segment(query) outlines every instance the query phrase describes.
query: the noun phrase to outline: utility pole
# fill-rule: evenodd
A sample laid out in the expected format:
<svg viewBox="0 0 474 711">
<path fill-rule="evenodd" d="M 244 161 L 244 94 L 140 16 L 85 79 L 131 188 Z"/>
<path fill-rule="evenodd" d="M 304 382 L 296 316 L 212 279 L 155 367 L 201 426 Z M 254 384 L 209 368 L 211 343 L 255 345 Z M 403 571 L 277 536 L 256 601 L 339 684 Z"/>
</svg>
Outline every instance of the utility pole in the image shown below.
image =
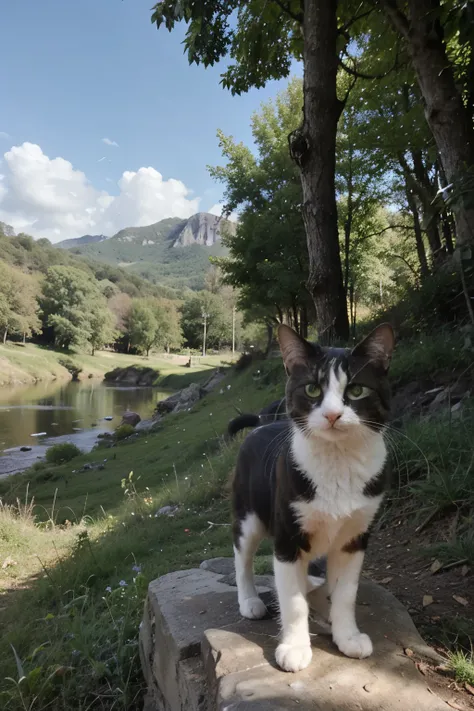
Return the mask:
<svg viewBox="0 0 474 711">
<path fill-rule="evenodd" d="M 234 357 L 235 349 L 235 326 L 236 312 L 236 308 L 234 304 L 232 311 L 232 354 Z"/>
<path fill-rule="evenodd" d="M 207 325 L 207 320 L 209 316 L 209 314 L 203 311 L 202 313 L 203 323 L 203 342 L 202 355 L 205 356 L 206 354 L 206 347 Z"/>
</svg>

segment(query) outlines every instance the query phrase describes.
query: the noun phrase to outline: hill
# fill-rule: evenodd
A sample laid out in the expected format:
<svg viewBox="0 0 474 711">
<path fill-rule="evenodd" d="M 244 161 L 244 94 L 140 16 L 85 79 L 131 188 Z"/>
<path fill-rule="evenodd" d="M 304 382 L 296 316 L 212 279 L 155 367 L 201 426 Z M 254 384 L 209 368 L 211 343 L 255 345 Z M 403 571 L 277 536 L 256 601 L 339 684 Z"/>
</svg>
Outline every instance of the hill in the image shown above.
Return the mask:
<svg viewBox="0 0 474 711">
<path fill-rule="evenodd" d="M 45 275 L 50 266 L 65 266 L 74 267 L 82 270 L 100 282 L 106 280 L 112 283 L 119 292 L 123 292 L 132 297 L 161 296 L 172 298 L 176 298 L 176 293 L 170 289 L 152 285 L 138 276 L 118 267 L 96 262 L 85 256 L 77 255 L 68 250 L 61 249 L 53 245 L 46 239 L 35 240 L 28 235 L 8 236 L 15 234 L 12 227 L 1 224 L 0 229 L 0 260 L 26 273 L 38 276 Z"/>
<path fill-rule="evenodd" d="M 187 287 L 200 290 L 204 285 L 204 276 L 209 267 L 209 257 L 226 254 L 226 249 L 222 244 L 221 239 L 224 232 L 235 233 L 236 225 L 228 220 L 206 213 L 198 213 L 188 219 L 168 218 L 148 226 L 126 228 L 109 238 L 100 240 L 90 236 L 76 240 L 67 240 L 56 245 L 75 254 L 121 268 L 153 283 L 180 289 Z"/>
<path fill-rule="evenodd" d="M 101 242 L 107 239 L 107 236 L 100 234 L 102 235 L 85 235 L 81 237 L 64 240 L 54 246 L 66 249 L 70 249 L 74 247 L 81 246 L 93 243 Z"/>
</svg>

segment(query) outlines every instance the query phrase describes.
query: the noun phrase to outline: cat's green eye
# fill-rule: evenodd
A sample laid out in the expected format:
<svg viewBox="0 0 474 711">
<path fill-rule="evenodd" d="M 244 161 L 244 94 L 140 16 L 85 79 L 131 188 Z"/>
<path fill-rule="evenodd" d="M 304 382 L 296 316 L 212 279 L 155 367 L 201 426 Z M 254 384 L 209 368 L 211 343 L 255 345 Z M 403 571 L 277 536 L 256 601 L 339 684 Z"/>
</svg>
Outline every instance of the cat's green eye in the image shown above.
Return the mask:
<svg viewBox="0 0 474 711">
<path fill-rule="evenodd" d="M 313 383 L 312 383 L 305 385 L 305 392 L 307 396 L 313 399 L 319 398 L 321 395 L 322 391 L 320 386 Z"/>
<path fill-rule="evenodd" d="M 362 399 L 368 396 L 370 392 L 370 388 L 358 384 L 354 384 L 348 386 L 346 390 L 346 394 L 349 399 L 355 400 Z"/>
</svg>

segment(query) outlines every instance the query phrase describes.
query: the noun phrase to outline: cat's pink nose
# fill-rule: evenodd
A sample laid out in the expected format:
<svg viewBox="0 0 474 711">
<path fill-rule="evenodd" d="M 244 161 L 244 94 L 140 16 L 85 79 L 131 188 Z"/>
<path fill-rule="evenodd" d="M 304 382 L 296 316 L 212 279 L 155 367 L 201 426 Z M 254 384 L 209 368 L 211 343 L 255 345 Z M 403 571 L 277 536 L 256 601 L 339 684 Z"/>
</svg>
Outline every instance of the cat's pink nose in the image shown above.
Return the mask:
<svg viewBox="0 0 474 711">
<path fill-rule="evenodd" d="M 340 412 L 328 412 L 323 415 L 327 419 L 331 426 L 334 426 L 337 420 L 341 417 L 342 413 Z"/>
</svg>

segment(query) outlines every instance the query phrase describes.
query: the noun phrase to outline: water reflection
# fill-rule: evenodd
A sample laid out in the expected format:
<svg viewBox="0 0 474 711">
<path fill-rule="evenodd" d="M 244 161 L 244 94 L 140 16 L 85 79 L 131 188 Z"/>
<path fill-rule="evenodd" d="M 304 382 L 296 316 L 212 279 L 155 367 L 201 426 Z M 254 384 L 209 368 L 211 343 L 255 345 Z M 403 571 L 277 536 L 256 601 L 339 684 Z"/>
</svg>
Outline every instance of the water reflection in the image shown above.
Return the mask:
<svg viewBox="0 0 474 711">
<path fill-rule="evenodd" d="M 30 435 L 44 431 L 49 438 L 67 434 L 72 442 L 74 435 L 84 438 L 84 431 L 96 426 L 99 431 L 112 430 L 117 426 L 124 411 L 128 409 L 138 412 L 143 419 L 150 417 L 158 400 L 168 397 L 169 393 L 157 391 L 153 388 L 131 388 L 109 385 L 97 380 L 90 380 L 76 383 L 70 382 L 65 383 L 57 382 L 26 386 L 4 387 L 0 388 L 0 452 L 13 447 L 32 446 L 40 442 Z M 105 417 L 114 417 L 111 421 L 104 420 Z M 2 466 L 2 460 L 0 456 L 0 473 Z"/>
</svg>

